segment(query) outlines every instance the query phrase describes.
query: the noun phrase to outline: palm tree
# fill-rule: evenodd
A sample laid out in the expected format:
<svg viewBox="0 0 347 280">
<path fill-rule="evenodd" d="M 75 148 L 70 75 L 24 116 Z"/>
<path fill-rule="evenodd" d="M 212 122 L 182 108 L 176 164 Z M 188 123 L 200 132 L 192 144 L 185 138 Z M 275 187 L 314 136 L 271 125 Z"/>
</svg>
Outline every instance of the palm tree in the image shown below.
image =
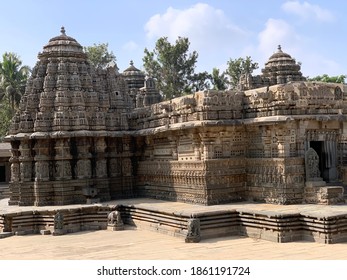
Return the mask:
<svg viewBox="0 0 347 280">
<path fill-rule="evenodd" d="M 16 107 L 18 107 L 21 96 L 24 94 L 26 82 L 29 76 L 30 72 L 30 68 L 27 66 L 22 66 L 22 62 L 17 54 L 10 52 L 5 52 L 2 57 L 2 62 L 0 62 L 0 99 L 6 97 L 10 105 L 12 110 L 12 115 L 14 112 Z"/>
</svg>

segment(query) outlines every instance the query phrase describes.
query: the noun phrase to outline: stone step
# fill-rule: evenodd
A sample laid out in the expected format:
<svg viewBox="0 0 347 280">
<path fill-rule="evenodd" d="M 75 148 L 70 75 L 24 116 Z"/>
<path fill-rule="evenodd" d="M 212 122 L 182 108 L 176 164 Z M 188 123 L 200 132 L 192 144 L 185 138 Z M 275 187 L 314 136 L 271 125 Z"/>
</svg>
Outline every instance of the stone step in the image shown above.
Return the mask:
<svg viewBox="0 0 347 280">
<path fill-rule="evenodd" d="M 10 190 L 8 185 L 4 186 L 0 186 L 0 199 L 7 198 L 11 197 L 10 196 Z"/>
<path fill-rule="evenodd" d="M 0 232 L 0 239 L 3 238 L 9 237 L 13 235 L 13 233 L 11 232 Z"/>
</svg>

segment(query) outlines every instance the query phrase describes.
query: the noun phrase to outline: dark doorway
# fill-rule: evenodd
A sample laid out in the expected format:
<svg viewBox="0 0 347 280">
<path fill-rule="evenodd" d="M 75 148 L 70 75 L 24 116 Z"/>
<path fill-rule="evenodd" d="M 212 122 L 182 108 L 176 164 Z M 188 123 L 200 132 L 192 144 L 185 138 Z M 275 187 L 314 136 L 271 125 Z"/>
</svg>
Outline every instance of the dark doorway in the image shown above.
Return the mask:
<svg viewBox="0 0 347 280">
<path fill-rule="evenodd" d="M 319 157 L 319 169 L 322 177 L 324 181 L 328 182 L 332 182 L 336 181 L 337 177 L 336 168 L 336 164 L 334 159 L 336 158 L 336 152 L 335 147 L 333 142 L 315 141 L 310 141 L 310 147 L 314 149 L 317 153 Z"/>
<path fill-rule="evenodd" d="M 328 178 L 324 178 L 324 170 L 325 166 L 324 164 L 325 160 L 324 155 L 324 150 L 323 141 L 310 141 L 310 147 L 314 149 L 317 153 L 319 157 L 319 168 L 321 175 L 322 178 L 323 176 L 323 180 L 327 181 Z"/>
<path fill-rule="evenodd" d="M 0 182 L 6 182 L 6 170 L 5 166 L 0 166 Z"/>
</svg>

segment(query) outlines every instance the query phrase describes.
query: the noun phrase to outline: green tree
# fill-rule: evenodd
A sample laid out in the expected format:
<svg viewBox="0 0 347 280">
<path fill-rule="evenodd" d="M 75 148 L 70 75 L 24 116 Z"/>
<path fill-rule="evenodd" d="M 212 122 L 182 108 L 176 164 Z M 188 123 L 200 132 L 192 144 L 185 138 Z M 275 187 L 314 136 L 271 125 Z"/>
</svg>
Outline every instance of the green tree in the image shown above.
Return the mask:
<svg viewBox="0 0 347 280">
<path fill-rule="evenodd" d="M 208 89 L 212 86 L 210 84 L 211 76 L 208 72 L 205 71 L 203 72 L 196 73 L 189 77 L 189 80 L 190 84 L 187 89 L 186 92 L 194 92 L 203 90 Z"/>
<path fill-rule="evenodd" d="M 326 75 L 328 74 L 324 74 L 322 75 L 310 78 L 307 79 L 310 81 L 318 81 L 332 83 L 345 83 L 346 75 L 332 76 Z"/>
<path fill-rule="evenodd" d="M 15 110 L 18 105 L 21 98 L 25 91 L 25 86 L 28 78 L 30 74 L 30 68 L 27 66 L 22 66 L 22 62 L 17 54 L 9 52 L 5 52 L 2 57 L 2 62 L 0 62 L 0 98 L 3 103 L 7 98 L 7 102 L 11 105 L 12 114 L 14 114 Z"/>
<path fill-rule="evenodd" d="M 144 64 L 145 72 L 156 80 L 156 84 L 158 89 L 163 95 L 165 99 L 169 99 L 180 96 L 184 94 L 190 93 L 196 89 L 200 89 L 207 85 L 206 78 L 208 74 L 205 72 L 196 74 L 194 71 L 198 56 L 197 52 L 188 53 L 190 44 L 188 38 L 178 37 L 178 38 L 173 45 L 169 42 L 167 37 L 162 37 L 157 40 L 154 50 L 150 51 L 145 47 L 143 60 Z"/>
<path fill-rule="evenodd" d="M 252 61 L 251 57 L 247 56 L 245 59 L 240 57 L 241 58 L 235 59 L 230 59 L 227 63 L 227 68 L 226 73 L 229 77 L 229 83 L 232 88 L 236 88 L 239 83 L 239 82 L 241 75 L 246 74 L 246 75 L 251 74 L 254 70 L 258 68 L 258 63 Z"/>
<path fill-rule="evenodd" d="M 111 62 L 116 62 L 116 57 L 111 50 L 111 52 L 108 51 L 108 43 L 102 43 L 100 44 L 95 44 L 91 46 L 84 47 L 84 52 L 86 53 L 91 64 L 97 68 L 99 67 L 104 68 Z"/>
<path fill-rule="evenodd" d="M 223 90 L 227 89 L 228 85 L 228 80 L 225 74 L 225 72 L 222 72 L 220 75 L 220 70 L 217 68 L 213 68 L 211 78 L 211 82 L 213 86 L 213 89 L 218 90 Z"/>
<path fill-rule="evenodd" d="M 12 112 L 13 112 L 10 106 L 7 102 L 1 102 L 0 105 L 0 142 L 2 142 L 8 131 L 10 126 L 13 114 Z"/>
</svg>

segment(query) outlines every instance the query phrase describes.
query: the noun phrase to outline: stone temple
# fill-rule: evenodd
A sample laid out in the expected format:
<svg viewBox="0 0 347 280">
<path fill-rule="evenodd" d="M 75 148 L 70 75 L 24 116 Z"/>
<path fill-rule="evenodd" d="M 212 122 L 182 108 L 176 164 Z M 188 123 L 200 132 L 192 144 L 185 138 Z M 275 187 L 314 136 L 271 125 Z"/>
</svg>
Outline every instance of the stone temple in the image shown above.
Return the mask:
<svg viewBox="0 0 347 280">
<path fill-rule="evenodd" d="M 132 64 L 121 74 L 115 65 L 102 69 L 96 69 L 90 65 L 81 45 L 62 30 L 60 35 L 51 39 L 38 56 L 38 61 L 29 80 L 17 114 L 14 118 L 6 140 L 11 143 L 11 154 L 10 205 L 50 205 L 81 204 L 122 198 L 143 197 L 208 205 L 247 200 L 279 204 L 311 203 L 330 204 L 343 202 L 343 185 L 347 180 L 347 87 L 342 84 L 307 82 L 300 71 L 300 65 L 280 48 L 269 59 L 260 76 L 243 75 L 238 89 L 222 91 L 211 90 L 200 92 L 163 102 L 152 78 L 147 77 Z"/>
</svg>

